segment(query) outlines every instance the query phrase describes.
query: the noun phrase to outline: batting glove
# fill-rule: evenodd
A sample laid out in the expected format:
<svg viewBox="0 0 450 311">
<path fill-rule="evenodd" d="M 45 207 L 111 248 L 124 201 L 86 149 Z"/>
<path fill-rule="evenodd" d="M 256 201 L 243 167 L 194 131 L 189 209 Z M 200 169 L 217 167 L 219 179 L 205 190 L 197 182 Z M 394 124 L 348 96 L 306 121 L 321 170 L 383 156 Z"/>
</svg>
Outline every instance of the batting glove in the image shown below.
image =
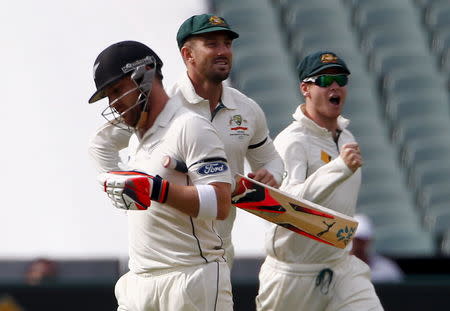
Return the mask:
<svg viewBox="0 0 450 311">
<path fill-rule="evenodd" d="M 114 206 L 121 209 L 132 210 L 146 210 L 151 204 L 151 200 L 163 203 L 166 201 L 169 187 L 169 182 L 161 178 L 159 175 L 153 176 L 137 171 L 111 171 L 107 173 L 103 173 L 98 176 L 98 179 L 104 190 L 112 201 Z"/>
</svg>

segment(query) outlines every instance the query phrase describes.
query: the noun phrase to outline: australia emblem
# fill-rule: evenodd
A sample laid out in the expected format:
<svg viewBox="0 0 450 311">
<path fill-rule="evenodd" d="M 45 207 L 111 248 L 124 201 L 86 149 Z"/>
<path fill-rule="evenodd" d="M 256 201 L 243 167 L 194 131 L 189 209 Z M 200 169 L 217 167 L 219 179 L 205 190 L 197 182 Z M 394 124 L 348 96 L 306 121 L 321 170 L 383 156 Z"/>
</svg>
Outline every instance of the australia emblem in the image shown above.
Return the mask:
<svg viewBox="0 0 450 311">
<path fill-rule="evenodd" d="M 242 116 L 243 115 L 237 114 L 239 115 L 233 115 L 230 119 L 229 124 L 231 132 L 230 135 L 233 136 L 238 136 L 241 140 L 244 136 L 248 136 L 247 132 L 248 128 L 249 127 L 245 126 L 247 122 Z"/>
</svg>

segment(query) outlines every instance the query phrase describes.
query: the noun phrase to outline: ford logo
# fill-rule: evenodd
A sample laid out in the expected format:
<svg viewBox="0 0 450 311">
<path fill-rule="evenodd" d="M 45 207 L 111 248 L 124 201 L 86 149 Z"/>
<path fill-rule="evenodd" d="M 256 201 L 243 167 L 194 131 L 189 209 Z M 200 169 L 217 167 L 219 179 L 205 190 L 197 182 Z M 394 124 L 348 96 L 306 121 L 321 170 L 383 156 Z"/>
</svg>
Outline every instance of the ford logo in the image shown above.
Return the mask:
<svg viewBox="0 0 450 311">
<path fill-rule="evenodd" d="M 225 172 L 226 171 L 228 170 L 228 166 L 224 163 L 220 162 L 217 162 L 213 163 L 208 163 L 201 166 L 196 172 L 202 175 L 207 175 Z"/>
</svg>

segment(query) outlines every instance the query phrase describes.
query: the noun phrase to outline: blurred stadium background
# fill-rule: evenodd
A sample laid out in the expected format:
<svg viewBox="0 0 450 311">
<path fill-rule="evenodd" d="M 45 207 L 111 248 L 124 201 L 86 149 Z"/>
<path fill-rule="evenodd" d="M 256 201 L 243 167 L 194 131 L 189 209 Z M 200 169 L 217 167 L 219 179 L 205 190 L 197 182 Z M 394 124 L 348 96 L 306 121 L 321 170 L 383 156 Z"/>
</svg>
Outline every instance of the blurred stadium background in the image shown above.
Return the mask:
<svg viewBox="0 0 450 311">
<path fill-rule="evenodd" d="M 304 55 L 317 50 L 333 50 L 344 59 L 352 72 L 344 115 L 351 119 L 351 129 L 359 141 L 365 161 L 358 210 L 371 218 L 376 228 L 375 247 L 377 251 L 394 259 L 407 275 L 401 284 L 376 284 L 377 291 L 386 310 L 421 310 L 425 308 L 447 310 L 450 291 L 450 17 L 450 0 L 210 0 L 210 11 L 222 16 L 240 33 L 240 38 L 234 42 L 234 63 L 230 82 L 260 104 L 267 116 L 272 138 L 291 122 L 291 115 L 301 100 L 297 87 L 296 64 Z M 22 282 L 29 260 L 0 260 L 0 310 L 115 310 L 113 290 L 116 279 L 127 269 L 119 259 L 95 260 L 58 260 L 58 276 L 54 281 L 33 287 Z M 262 258 L 237 258 L 232 274 L 234 290 L 235 310 L 253 310 L 258 283 L 257 276 Z"/>
</svg>

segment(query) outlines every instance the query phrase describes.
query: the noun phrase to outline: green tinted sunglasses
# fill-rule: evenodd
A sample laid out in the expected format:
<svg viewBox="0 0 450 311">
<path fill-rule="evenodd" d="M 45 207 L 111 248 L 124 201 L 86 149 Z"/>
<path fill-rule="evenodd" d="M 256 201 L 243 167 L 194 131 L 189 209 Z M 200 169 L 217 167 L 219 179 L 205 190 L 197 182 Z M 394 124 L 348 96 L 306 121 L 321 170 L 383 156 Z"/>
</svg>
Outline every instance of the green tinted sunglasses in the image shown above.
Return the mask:
<svg viewBox="0 0 450 311">
<path fill-rule="evenodd" d="M 321 75 L 304 79 L 303 82 L 312 82 L 316 85 L 322 87 L 327 87 L 331 85 L 334 81 L 341 87 L 345 86 L 348 82 L 348 76 L 344 74 L 339 74 L 337 75 Z"/>
</svg>

